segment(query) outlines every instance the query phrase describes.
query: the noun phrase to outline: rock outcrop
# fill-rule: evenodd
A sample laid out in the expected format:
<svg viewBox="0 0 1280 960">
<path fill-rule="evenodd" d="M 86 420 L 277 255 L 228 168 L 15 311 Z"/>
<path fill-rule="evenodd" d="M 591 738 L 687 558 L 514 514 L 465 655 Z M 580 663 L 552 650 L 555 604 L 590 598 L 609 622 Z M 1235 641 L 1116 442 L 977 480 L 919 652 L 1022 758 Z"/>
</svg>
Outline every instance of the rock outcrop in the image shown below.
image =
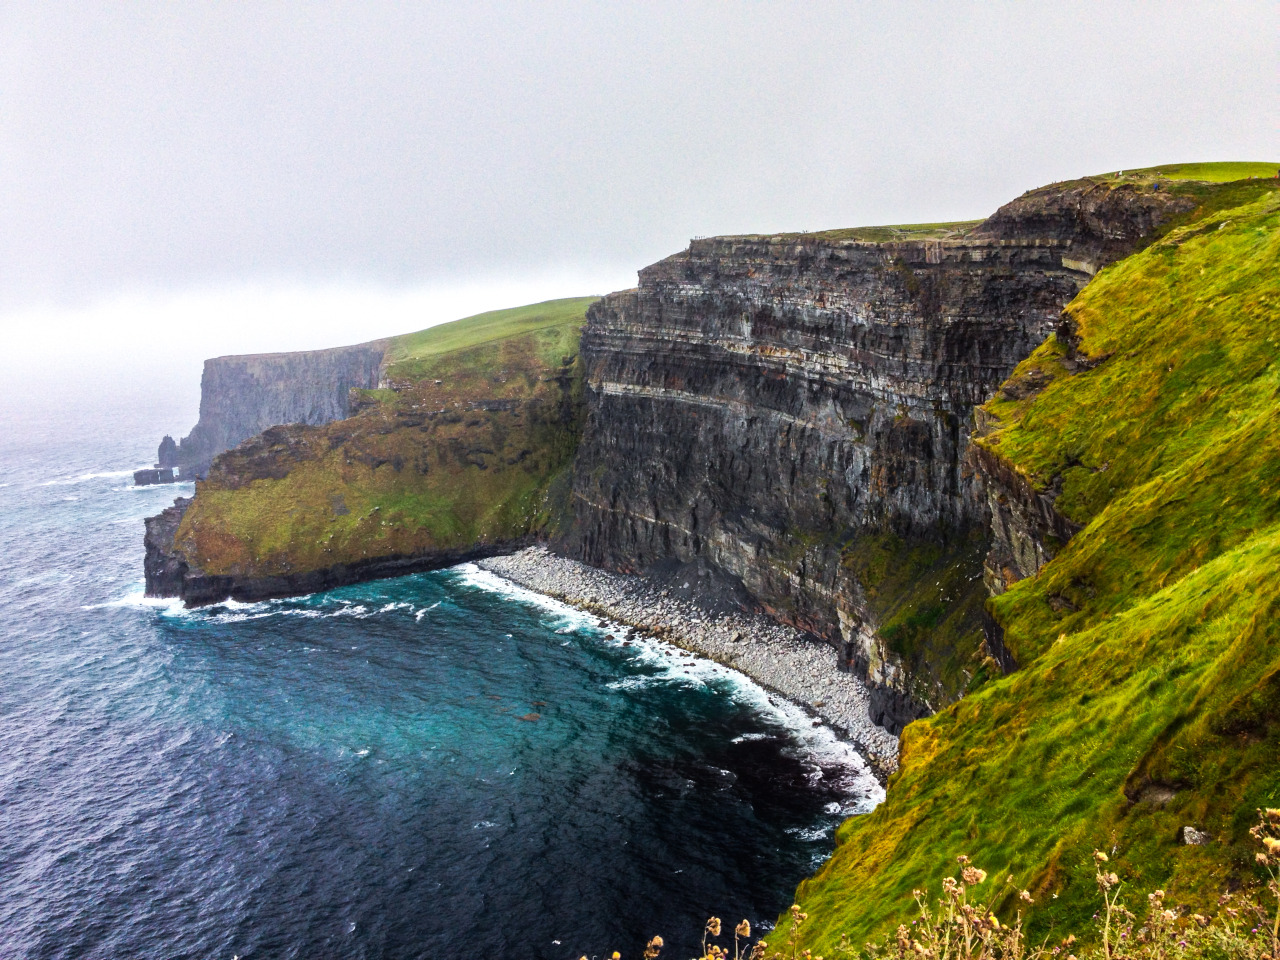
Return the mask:
<svg viewBox="0 0 1280 960">
<path fill-rule="evenodd" d="M 188 607 L 199 607 L 226 601 L 248 602 L 313 593 L 355 583 L 437 569 L 520 550 L 534 542 L 531 537 L 475 545 L 462 549 L 435 549 L 403 554 L 384 555 L 311 569 L 263 574 L 209 573 L 191 562 L 190 555 L 178 545 L 177 534 L 194 498 L 178 498 L 171 507 L 146 520 L 144 571 L 147 596 L 181 598 Z"/>
<path fill-rule="evenodd" d="M 156 469 L 174 469 L 179 467 L 178 446 L 172 436 L 165 435 L 158 447 Z"/>
<path fill-rule="evenodd" d="M 218 357 L 204 362 L 198 423 L 178 446 L 178 462 L 183 480 L 205 476 L 214 457 L 272 426 L 295 423 L 318 425 L 346 418 L 351 412 L 349 395 L 353 388 L 368 389 L 378 386 L 387 341 L 376 341 L 355 346 L 300 352 Z"/>
<path fill-rule="evenodd" d="M 966 564 L 964 582 L 935 601 L 952 605 L 966 598 L 980 621 L 982 574 L 971 545 L 987 535 L 989 497 L 967 457 L 973 412 L 1057 325 L 1063 307 L 1102 265 L 1140 245 L 1155 229 L 1195 203 L 1168 193 L 1113 188 L 1088 181 L 1027 193 L 962 238 L 878 243 L 814 235 L 696 239 L 687 250 L 641 271 L 639 288 L 606 298 L 590 310 L 583 341 L 589 414 L 576 468 L 573 552 L 586 562 L 622 570 L 644 570 L 658 563 L 706 561 L 742 583 L 763 608 L 834 643 L 842 660 L 865 675 L 876 695 L 872 714 L 893 730 L 957 697 L 985 654 L 1011 667 L 998 643 L 982 652 L 968 624 L 919 642 L 885 626 L 904 607 L 915 605 L 906 619 L 935 616 L 920 600 L 943 570 Z M 920 564 L 916 574 L 893 581 L 892 566 L 908 567 L 925 543 L 940 547 L 944 561 Z M 883 563 L 865 562 L 873 540 Z"/>
<path fill-rule="evenodd" d="M 178 466 L 178 446 L 170 435 L 165 435 L 162 440 L 157 450 L 157 460 L 153 468 L 146 468 L 138 470 L 133 473 L 134 486 L 162 484 L 175 482 L 179 479 L 176 470 Z"/>
<path fill-rule="evenodd" d="M 334 388 L 353 369 L 372 375 L 374 358 L 305 355 L 268 358 L 275 381 L 259 392 L 270 400 L 287 387 L 284 374 L 316 377 L 307 410 L 295 403 L 293 413 L 332 419 L 342 399 L 350 416 L 320 424 L 292 423 L 271 426 L 213 458 L 193 497 L 147 522 L 147 594 L 180 597 L 191 607 L 232 599 L 245 601 L 314 592 L 349 583 L 437 568 L 516 550 L 561 530 L 567 522 L 572 462 L 582 429 L 582 369 L 577 346 L 590 297 L 479 316 L 390 342 L 380 390 L 355 390 L 339 399 Z M 262 358 L 226 358 L 214 370 L 262 370 Z M 273 414 L 241 398 L 237 423 Z"/>
</svg>

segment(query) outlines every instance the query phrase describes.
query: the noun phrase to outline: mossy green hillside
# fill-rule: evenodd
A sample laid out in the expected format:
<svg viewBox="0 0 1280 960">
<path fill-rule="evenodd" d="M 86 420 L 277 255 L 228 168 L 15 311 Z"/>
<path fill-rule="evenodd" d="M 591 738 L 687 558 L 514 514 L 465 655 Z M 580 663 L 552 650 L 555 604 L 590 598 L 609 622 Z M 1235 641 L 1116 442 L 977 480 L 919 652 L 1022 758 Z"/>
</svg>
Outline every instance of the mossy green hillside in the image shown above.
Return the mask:
<svg viewBox="0 0 1280 960">
<path fill-rule="evenodd" d="M 1275 179 L 1280 172 L 1280 163 L 1228 161 L 1173 164 L 1111 172 L 1099 176 L 1195 181 L 1205 183 L 1221 183 L 1251 179 Z"/>
<path fill-rule="evenodd" d="M 259 576 L 316 570 L 378 557 L 408 556 L 515 540 L 553 530 L 566 519 L 569 469 L 581 430 L 583 375 L 576 348 L 590 297 L 483 315 L 397 339 L 388 372 L 395 388 L 360 392 L 352 418 L 320 427 L 277 427 L 218 458 L 184 518 L 175 541 L 189 561 L 208 574 Z"/>
<path fill-rule="evenodd" d="M 842 825 L 835 855 L 797 894 L 810 916 L 804 945 L 829 954 L 845 932 L 856 944 L 909 918 L 914 888 L 936 887 L 964 852 L 992 875 L 1033 891 L 1032 925 L 1037 934 L 1088 933 L 1096 906 L 1091 850 L 1103 847 L 1139 891 L 1162 887 L 1173 904 L 1208 910 L 1221 889 L 1256 879 L 1246 831 L 1258 806 L 1280 806 L 1280 434 L 1275 425 L 1280 402 L 1280 184 L 1227 184 L 1215 200 L 1143 251 L 1104 270 L 1069 307 L 1070 341 L 1044 344 L 1010 379 L 1025 386 L 1002 393 L 982 411 L 988 433 L 980 441 L 1041 490 L 1063 484 L 1057 508 L 1084 527 L 1038 575 L 1017 583 L 990 604 L 1022 668 L 904 731 L 901 766 L 880 809 Z M 1180 844 L 1181 828 L 1189 825 L 1208 832 L 1214 841 L 1202 847 Z"/>
<path fill-rule="evenodd" d="M 572 337 L 576 353 L 576 335 L 568 332 L 581 327 L 586 310 L 598 297 L 583 297 L 556 300 L 485 313 L 434 326 L 421 331 L 393 338 L 385 358 L 387 377 L 393 380 L 418 381 L 450 372 L 448 366 L 441 368 L 440 358 L 448 354 L 458 355 L 481 345 L 538 333 L 550 333 L 533 349 L 544 363 L 556 360 L 555 351 L 564 347 L 564 336 Z M 468 353 L 468 363 L 482 365 L 489 353 Z"/>
<path fill-rule="evenodd" d="M 982 622 L 986 593 L 982 580 L 982 566 L 987 544 L 979 529 L 952 531 L 946 538 L 910 538 L 887 532 L 856 537 L 842 554 L 842 566 L 861 587 L 868 614 L 886 651 L 901 666 L 910 686 L 901 692 L 937 708 L 954 701 L 1001 671 L 984 656 Z"/>
</svg>

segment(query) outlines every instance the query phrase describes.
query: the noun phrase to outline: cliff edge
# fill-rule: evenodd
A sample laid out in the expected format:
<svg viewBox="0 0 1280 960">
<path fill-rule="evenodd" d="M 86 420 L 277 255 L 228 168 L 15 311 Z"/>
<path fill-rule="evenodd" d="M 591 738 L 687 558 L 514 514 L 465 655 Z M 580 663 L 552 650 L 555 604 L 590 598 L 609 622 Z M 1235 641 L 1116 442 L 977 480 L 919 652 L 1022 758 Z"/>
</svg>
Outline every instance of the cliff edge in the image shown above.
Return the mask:
<svg viewBox="0 0 1280 960">
<path fill-rule="evenodd" d="M 584 311 L 595 298 L 579 298 L 482 315 L 384 342 L 377 352 L 382 388 L 348 390 L 348 416 L 317 425 L 297 423 L 273 426 L 215 457 L 192 497 L 147 522 L 147 594 L 180 597 L 190 605 L 308 593 L 358 581 L 441 567 L 518 548 L 560 528 L 567 517 L 568 473 L 580 434 L 583 390 L 577 341 Z M 309 393 L 312 399 L 331 397 L 350 367 L 322 368 L 313 354 L 293 362 L 269 357 L 272 371 L 330 369 L 338 379 Z M 373 352 L 351 347 L 359 362 L 373 370 Z M 220 369 L 255 369 L 261 357 L 242 364 L 223 363 Z M 337 407 L 318 404 L 317 415 L 337 412 Z"/>
<path fill-rule="evenodd" d="M 176 462 L 183 480 L 206 476 L 214 457 L 273 426 L 297 423 L 319 425 L 346 418 L 350 413 L 351 390 L 378 387 L 389 339 L 352 346 L 310 351 L 218 357 L 204 361 L 199 418 L 191 433 L 180 440 Z"/>
</svg>

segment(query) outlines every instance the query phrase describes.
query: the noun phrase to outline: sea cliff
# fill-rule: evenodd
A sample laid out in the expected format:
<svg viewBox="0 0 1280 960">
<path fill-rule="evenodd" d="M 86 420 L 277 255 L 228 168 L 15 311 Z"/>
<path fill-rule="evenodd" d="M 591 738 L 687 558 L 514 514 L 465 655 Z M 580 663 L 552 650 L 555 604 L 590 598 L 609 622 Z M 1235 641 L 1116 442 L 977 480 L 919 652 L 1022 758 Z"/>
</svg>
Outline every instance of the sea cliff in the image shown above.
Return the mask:
<svg viewBox="0 0 1280 960">
<path fill-rule="evenodd" d="M 580 298 L 483 315 L 351 351 L 372 375 L 376 352 L 382 388 L 349 390 L 342 402 L 350 416 L 316 424 L 296 423 L 274 426 L 217 455 L 191 497 L 147 522 L 147 592 L 154 596 L 179 596 L 192 607 L 230 599 L 253 600 L 312 592 L 347 583 L 441 567 L 521 547 L 557 531 L 566 520 L 569 471 L 581 431 L 582 381 L 577 346 L 583 312 L 595 298 Z M 353 369 L 345 360 L 308 355 L 294 364 L 271 358 L 269 369 L 279 378 L 291 370 L 309 379 L 325 362 L 335 377 L 326 387 L 303 383 L 317 420 L 340 411 L 332 397 Z M 227 436 L 251 415 L 224 396 L 206 407 L 218 435 Z M 264 393 L 271 405 L 286 381 L 278 379 Z M 250 364 L 220 364 L 219 369 L 259 369 L 257 357 Z"/>
<path fill-rule="evenodd" d="M 588 563 L 638 571 L 664 561 L 705 560 L 736 580 L 769 612 L 834 643 L 841 661 L 864 676 L 873 691 L 872 716 L 893 731 L 959 697 L 988 660 L 1010 664 L 1002 649 L 982 646 L 983 556 L 987 551 L 989 502 L 968 454 L 973 412 L 1058 325 L 1061 311 L 1102 265 L 1140 245 L 1164 224 L 1195 205 L 1191 198 L 1133 183 L 1079 181 L 1030 192 L 979 224 L 695 240 L 687 250 L 641 271 L 639 288 L 606 298 L 590 310 L 583 339 L 588 417 L 575 473 L 573 551 Z"/>
<path fill-rule="evenodd" d="M 341 570 L 355 578 L 448 560 L 451 551 L 504 551 L 535 540 L 591 565 L 686 585 L 722 604 L 766 614 L 830 645 L 830 663 L 867 680 L 871 718 L 902 737 L 899 764 L 881 808 L 842 827 L 835 856 L 797 895 L 813 919 L 801 940 L 817 952 L 892 929 L 911 904 L 911 890 L 939 882 L 954 855 L 966 854 L 1035 895 L 1034 930 L 1083 930 L 1093 908 L 1090 849 L 1111 844 L 1143 888 L 1159 883 L 1193 906 L 1249 879 L 1241 811 L 1274 801 L 1277 781 L 1276 479 L 1274 325 L 1279 320 L 1277 182 L 1238 178 L 1233 165 L 1197 165 L 1088 178 L 1032 191 L 978 223 L 701 239 L 640 273 L 639 286 L 587 305 L 544 346 L 477 347 L 383 361 L 382 389 L 355 392 L 349 417 L 321 426 L 277 427 L 216 458 L 192 502 L 148 523 L 148 590 L 200 601 L 303 589 Z M 1185 827 L 1213 842 L 1184 849 Z M 471 370 L 457 393 L 451 370 Z"/>
<path fill-rule="evenodd" d="M 199 420 L 190 433 L 180 441 L 176 458 L 183 479 L 202 477 L 208 472 L 214 457 L 273 426 L 297 423 L 319 425 L 346 418 L 351 412 L 349 397 L 352 389 L 377 387 L 389 341 L 375 341 L 360 345 L 311 351 L 218 357 L 205 361 L 202 378 Z"/>
</svg>

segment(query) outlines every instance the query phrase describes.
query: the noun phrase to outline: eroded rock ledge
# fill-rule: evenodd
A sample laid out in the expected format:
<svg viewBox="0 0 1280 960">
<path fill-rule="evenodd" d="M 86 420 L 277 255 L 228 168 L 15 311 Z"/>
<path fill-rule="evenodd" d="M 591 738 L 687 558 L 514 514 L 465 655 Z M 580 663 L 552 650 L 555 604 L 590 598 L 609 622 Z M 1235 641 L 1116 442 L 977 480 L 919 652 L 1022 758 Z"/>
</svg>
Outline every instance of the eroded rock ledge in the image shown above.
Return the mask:
<svg viewBox="0 0 1280 960">
<path fill-rule="evenodd" d="M 178 498 L 172 506 L 146 520 L 144 569 L 147 596 L 180 597 L 188 607 L 206 606 L 226 601 L 251 602 L 314 593 L 356 583 L 440 569 L 522 549 L 530 545 L 534 538 L 529 537 L 478 544 L 465 549 L 428 550 L 410 554 L 384 555 L 295 572 L 210 574 L 191 564 L 186 553 L 175 547 L 175 538 L 184 515 L 192 502 L 192 498 Z"/>
</svg>

